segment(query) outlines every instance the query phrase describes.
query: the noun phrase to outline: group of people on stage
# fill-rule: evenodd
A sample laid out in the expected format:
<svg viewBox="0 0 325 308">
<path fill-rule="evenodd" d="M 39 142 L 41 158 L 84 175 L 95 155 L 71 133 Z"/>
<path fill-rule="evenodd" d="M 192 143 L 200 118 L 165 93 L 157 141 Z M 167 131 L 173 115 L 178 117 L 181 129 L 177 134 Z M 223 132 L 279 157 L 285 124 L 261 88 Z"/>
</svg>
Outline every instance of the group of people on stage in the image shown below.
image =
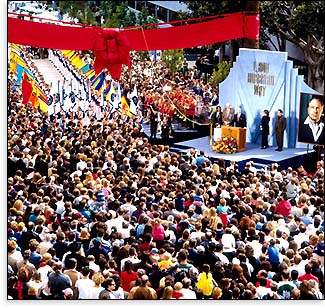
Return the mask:
<svg viewBox="0 0 325 308">
<path fill-rule="evenodd" d="M 242 113 L 241 108 L 238 108 L 236 114 L 234 108 L 231 107 L 230 103 L 227 103 L 224 109 L 222 110 L 220 105 L 217 106 L 215 111 L 211 114 L 211 121 L 213 126 L 216 127 L 221 127 L 222 125 L 238 127 L 244 128 L 247 126 L 246 115 Z"/>
<path fill-rule="evenodd" d="M 325 141 L 325 134 L 323 116 L 324 103 L 321 97 L 311 97 L 307 104 L 307 117 L 299 120 L 299 126 L 298 141 L 308 143 L 320 145 L 324 145 Z M 240 127 L 245 128 L 247 125 L 246 116 L 242 113 L 241 108 L 237 108 L 237 114 L 228 102 L 223 110 L 219 104 L 210 116 L 213 127 L 221 127 L 222 125 L 229 126 Z M 287 121 L 282 109 L 278 109 L 274 130 L 277 147 L 275 150 L 280 152 L 283 151 L 283 145 L 284 135 L 287 125 Z M 270 120 L 269 109 L 264 109 L 260 124 L 260 129 L 262 137 L 261 145 L 261 149 L 265 149 L 269 147 L 268 143 L 268 139 L 270 132 L 269 124 Z"/>
<path fill-rule="evenodd" d="M 215 111 L 211 114 L 211 120 L 213 127 L 221 127 L 222 125 L 229 126 L 237 127 L 246 128 L 247 124 L 246 116 L 242 113 L 241 108 L 237 108 L 237 114 L 228 102 L 223 110 L 222 110 L 220 105 L 217 106 Z M 286 119 L 283 115 L 283 111 L 279 108 L 275 124 L 275 133 L 276 137 L 277 147 L 276 151 L 283 151 L 283 142 L 284 132 L 286 128 Z M 260 128 L 262 136 L 262 140 L 261 149 L 265 149 L 269 147 L 268 142 L 268 136 L 270 131 L 269 126 L 270 118 L 268 109 L 264 109 L 261 121 Z"/>
<path fill-rule="evenodd" d="M 277 115 L 275 123 L 275 132 L 277 147 L 275 151 L 281 151 L 283 150 L 283 146 L 284 132 L 286 128 L 286 119 L 283 114 L 283 111 L 280 109 L 278 109 Z M 268 143 L 269 127 L 269 123 L 270 119 L 269 112 L 266 108 L 263 112 L 263 116 L 262 116 L 260 128 L 262 135 L 262 140 L 261 149 L 265 149 L 269 147 Z"/>
</svg>

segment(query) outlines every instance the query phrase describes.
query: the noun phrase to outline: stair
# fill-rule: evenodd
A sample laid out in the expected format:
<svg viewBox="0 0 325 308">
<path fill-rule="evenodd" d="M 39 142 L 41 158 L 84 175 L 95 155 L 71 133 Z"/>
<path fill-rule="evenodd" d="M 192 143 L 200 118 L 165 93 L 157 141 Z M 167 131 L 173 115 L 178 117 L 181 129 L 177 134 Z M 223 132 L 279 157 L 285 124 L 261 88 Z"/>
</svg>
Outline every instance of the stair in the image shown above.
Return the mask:
<svg viewBox="0 0 325 308">
<path fill-rule="evenodd" d="M 33 60 L 35 64 L 44 78 L 45 82 L 53 87 L 57 87 L 58 81 L 59 80 L 61 85 L 63 83 L 64 77 L 63 73 L 61 72 L 56 68 L 52 62 L 47 59 L 35 59 Z"/>
<path fill-rule="evenodd" d="M 34 59 L 34 63 L 38 68 L 43 76 L 46 83 L 52 86 L 55 92 L 57 91 L 58 87 L 58 81 L 60 81 L 60 94 L 62 90 L 62 84 L 64 84 L 65 93 L 68 94 L 71 92 L 71 88 L 70 81 L 69 79 L 68 81 L 66 76 L 70 76 L 70 74 L 66 68 L 62 67 L 60 68 L 55 65 L 51 60 L 47 59 Z M 81 95 L 81 97 L 85 98 L 86 94 L 83 87 L 80 87 Z M 75 93 L 75 95 L 77 90 L 76 88 L 77 82 L 75 79 L 73 82 Z"/>
</svg>

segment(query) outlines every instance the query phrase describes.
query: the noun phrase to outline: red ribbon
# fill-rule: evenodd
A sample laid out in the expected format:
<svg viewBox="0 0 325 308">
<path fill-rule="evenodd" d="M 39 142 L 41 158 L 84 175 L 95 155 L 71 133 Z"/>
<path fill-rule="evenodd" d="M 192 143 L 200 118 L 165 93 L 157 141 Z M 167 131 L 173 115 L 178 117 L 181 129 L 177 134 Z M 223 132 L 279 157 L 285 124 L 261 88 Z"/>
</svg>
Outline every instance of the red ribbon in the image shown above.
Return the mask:
<svg viewBox="0 0 325 308">
<path fill-rule="evenodd" d="M 76 50 L 92 50 L 95 56 L 94 68 L 97 73 L 107 67 L 113 79 L 120 79 L 122 64 L 130 66 L 129 50 L 164 50 L 171 49 L 186 48 L 220 42 L 238 38 L 258 39 L 259 29 L 259 15 L 249 15 L 241 12 L 232 14 L 224 15 L 216 19 L 189 25 L 145 30 L 117 29 L 75 25 L 61 25 L 37 22 L 8 17 L 8 42 L 37 47 Z"/>
<path fill-rule="evenodd" d="M 120 77 L 121 72 L 122 64 L 129 66 L 130 62 L 129 54 L 130 48 L 127 39 L 124 34 L 124 32 L 122 32 L 117 29 L 103 28 L 98 32 L 94 47 L 92 49 L 95 56 L 94 66 L 96 73 L 100 72 L 104 69 L 108 67 L 112 78 L 116 79 Z"/>
</svg>

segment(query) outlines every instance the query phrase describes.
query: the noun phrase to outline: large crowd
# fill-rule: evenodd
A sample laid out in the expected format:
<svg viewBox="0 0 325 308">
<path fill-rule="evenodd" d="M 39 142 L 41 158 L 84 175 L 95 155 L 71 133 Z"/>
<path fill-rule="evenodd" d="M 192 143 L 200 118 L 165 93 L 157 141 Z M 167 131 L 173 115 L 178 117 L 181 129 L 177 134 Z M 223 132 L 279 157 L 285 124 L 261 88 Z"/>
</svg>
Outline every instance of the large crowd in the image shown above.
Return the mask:
<svg viewBox="0 0 325 308">
<path fill-rule="evenodd" d="M 259 170 L 249 161 L 242 170 L 234 161 L 228 164 L 222 159 L 213 161 L 198 149 L 191 149 L 186 153 L 172 152 L 167 144 L 152 143 L 142 132 L 142 121 L 147 118 L 147 104 L 155 103 L 157 94 L 164 86 L 162 75 L 172 78 L 162 62 L 144 61 L 134 57 L 131 69 L 123 74 L 121 84 L 125 89 L 137 85 L 140 110 L 139 115 L 128 120 L 117 112 L 112 116 L 103 115 L 100 120 L 92 117 L 86 122 L 73 114 L 62 113 L 52 118 L 30 106 L 21 105 L 22 96 L 18 87 L 8 87 L 8 181 L 7 185 L 8 265 L 7 295 L 9 299 L 254 299 L 324 299 L 324 157 L 320 156 L 314 171 L 308 173 L 303 167 L 282 169 L 276 162 L 268 168 Z M 210 105 L 216 89 L 205 83 L 195 69 L 184 74 L 180 73 L 173 77 L 179 88 L 191 90 Z M 158 104 L 168 107 L 167 100 L 161 99 Z"/>
</svg>

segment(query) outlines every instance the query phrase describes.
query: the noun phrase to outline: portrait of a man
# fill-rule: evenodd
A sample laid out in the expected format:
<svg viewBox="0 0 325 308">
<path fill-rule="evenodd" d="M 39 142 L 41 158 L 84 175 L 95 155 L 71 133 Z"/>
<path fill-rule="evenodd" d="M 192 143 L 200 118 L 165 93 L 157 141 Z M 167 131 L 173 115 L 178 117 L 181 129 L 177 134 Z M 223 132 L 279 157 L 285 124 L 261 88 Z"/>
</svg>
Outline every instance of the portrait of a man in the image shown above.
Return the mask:
<svg viewBox="0 0 325 308">
<path fill-rule="evenodd" d="M 324 96 L 320 95 L 313 95 L 306 93 L 301 93 L 300 109 L 298 139 L 299 142 L 307 143 L 324 145 L 325 140 L 324 119 Z"/>
</svg>

